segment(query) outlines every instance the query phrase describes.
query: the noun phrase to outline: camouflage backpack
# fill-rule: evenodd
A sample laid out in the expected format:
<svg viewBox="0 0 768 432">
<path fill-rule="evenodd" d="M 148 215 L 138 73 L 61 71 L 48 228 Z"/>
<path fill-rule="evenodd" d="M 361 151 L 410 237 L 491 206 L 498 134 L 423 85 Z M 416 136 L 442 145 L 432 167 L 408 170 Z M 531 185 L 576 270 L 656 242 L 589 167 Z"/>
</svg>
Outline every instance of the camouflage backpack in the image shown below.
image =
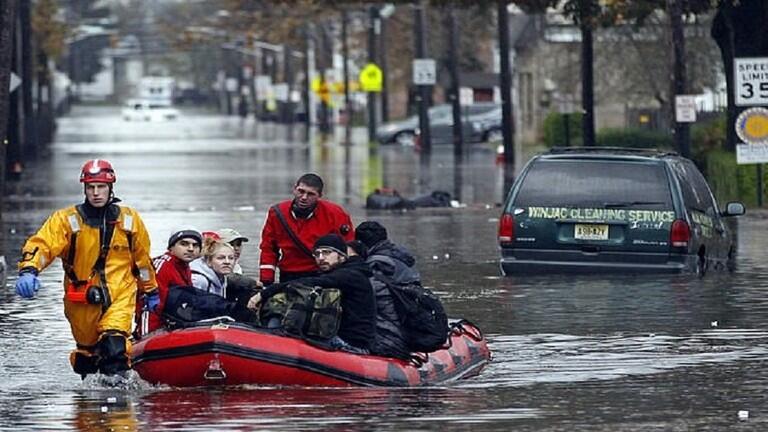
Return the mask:
<svg viewBox="0 0 768 432">
<path fill-rule="evenodd" d="M 329 339 L 336 336 L 340 325 L 342 308 L 340 301 L 341 293 L 338 289 L 330 288 L 311 287 L 297 283 L 290 283 L 285 286 L 283 291 L 271 297 L 262 306 L 259 317 L 263 326 L 272 318 L 276 317 L 280 319 L 284 331 L 289 334 L 297 336 L 318 339 Z"/>
</svg>

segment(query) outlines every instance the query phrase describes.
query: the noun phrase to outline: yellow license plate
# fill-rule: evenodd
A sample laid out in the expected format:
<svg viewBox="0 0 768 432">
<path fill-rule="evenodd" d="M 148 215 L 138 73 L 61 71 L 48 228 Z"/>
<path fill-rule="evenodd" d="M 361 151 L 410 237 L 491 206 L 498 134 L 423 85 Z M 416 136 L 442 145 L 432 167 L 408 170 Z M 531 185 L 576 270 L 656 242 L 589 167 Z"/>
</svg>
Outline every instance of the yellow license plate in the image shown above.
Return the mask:
<svg viewBox="0 0 768 432">
<path fill-rule="evenodd" d="M 608 240 L 609 226 L 605 224 L 575 224 L 574 238 L 581 240 Z"/>
</svg>

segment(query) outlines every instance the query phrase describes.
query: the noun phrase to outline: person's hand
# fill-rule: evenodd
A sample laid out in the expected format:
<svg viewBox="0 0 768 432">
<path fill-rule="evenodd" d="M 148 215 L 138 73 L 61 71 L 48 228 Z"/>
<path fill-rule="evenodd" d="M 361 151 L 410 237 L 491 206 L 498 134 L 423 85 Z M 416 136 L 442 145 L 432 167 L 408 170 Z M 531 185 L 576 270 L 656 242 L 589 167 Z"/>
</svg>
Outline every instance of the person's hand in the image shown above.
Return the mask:
<svg viewBox="0 0 768 432">
<path fill-rule="evenodd" d="M 264 288 L 264 286 L 265 286 L 263 282 L 259 280 L 257 280 L 256 283 L 256 287 L 262 289 L 260 288 Z"/>
<path fill-rule="evenodd" d="M 16 293 L 22 297 L 27 298 L 31 298 L 35 296 L 40 287 L 40 283 L 39 278 L 35 274 L 31 272 L 27 272 L 20 275 L 15 284 Z"/>
<path fill-rule="evenodd" d="M 257 310 L 261 301 L 261 295 L 260 293 L 256 293 L 255 295 L 251 297 L 249 301 L 248 300 L 247 308 L 251 310 Z"/>
<path fill-rule="evenodd" d="M 155 290 L 145 295 L 145 304 L 148 309 L 152 312 L 156 312 L 160 304 L 160 300 L 159 291 Z"/>
</svg>

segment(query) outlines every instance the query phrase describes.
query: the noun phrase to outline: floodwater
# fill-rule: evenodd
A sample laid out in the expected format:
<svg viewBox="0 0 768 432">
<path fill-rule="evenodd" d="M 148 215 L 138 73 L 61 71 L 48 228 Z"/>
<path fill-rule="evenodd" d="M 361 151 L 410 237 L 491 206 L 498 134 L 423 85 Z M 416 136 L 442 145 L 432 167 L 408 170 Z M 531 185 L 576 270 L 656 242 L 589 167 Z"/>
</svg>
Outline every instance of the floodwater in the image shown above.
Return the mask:
<svg viewBox="0 0 768 432">
<path fill-rule="evenodd" d="M 499 277 L 495 236 L 502 177 L 493 162 L 494 152 L 483 144 L 474 149 L 459 171 L 454 170 L 450 149 L 437 149 L 428 176 L 419 176 L 419 159 L 412 149 L 396 147 L 370 148 L 360 142 L 347 147 L 313 139 L 311 146 L 286 137 L 284 128 L 189 112 L 177 122 L 139 124 L 122 122 L 116 109 L 81 109 L 60 121 L 59 138 L 47 159 L 29 165 L 21 182 L 10 185 L 0 245 L 10 264 L 16 261 L 21 243 L 53 210 L 83 200 L 77 172 L 86 158 L 106 157 L 117 167 L 117 195 L 140 212 L 150 231 L 155 255 L 161 253 L 171 229 L 188 223 L 202 230 L 232 227 L 249 237 L 242 263 L 247 273 L 257 270 L 259 232 L 268 206 L 288 197 L 294 178 L 306 171 L 316 171 L 326 179 L 326 197 L 346 206 L 356 222 L 374 218 L 388 226 L 390 237 L 414 250 L 426 284 L 443 298 L 450 316 L 469 318 L 485 331 L 495 358 L 478 377 L 443 387 L 416 389 L 363 388 L 357 389 L 249 388 L 184 390 L 151 386 L 136 379 L 130 390 L 109 389 L 90 378 L 84 382 L 71 371 L 66 357 L 73 344 L 61 306 L 61 267 L 56 264 L 41 275 L 44 283 L 37 299 L 27 301 L 14 295 L 12 274 L 0 297 L 0 430 L 336 430 L 611 431 L 766 430 L 768 426 L 768 332 L 766 325 L 768 298 L 764 249 L 768 242 L 768 222 L 759 211 L 738 220 L 739 264 L 735 273 L 709 274 L 705 277 L 571 276 Z M 379 186 L 391 186 L 410 197 L 436 189 L 460 193 L 464 207 L 392 212 L 364 210 L 364 195 Z"/>
</svg>

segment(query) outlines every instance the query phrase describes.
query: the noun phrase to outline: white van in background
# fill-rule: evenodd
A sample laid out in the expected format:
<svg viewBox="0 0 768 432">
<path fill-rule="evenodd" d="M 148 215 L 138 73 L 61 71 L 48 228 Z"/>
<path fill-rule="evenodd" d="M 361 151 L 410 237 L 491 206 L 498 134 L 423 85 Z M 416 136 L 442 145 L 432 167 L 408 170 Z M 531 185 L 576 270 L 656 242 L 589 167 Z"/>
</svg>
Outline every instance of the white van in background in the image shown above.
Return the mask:
<svg viewBox="0 0 768 432">
<path fill-rule="evenodd" d="M 142 99 L 129 99 L 124 105 L 121 112 L 122 118 L 126 121 L 169 121 L 176 120 L 179 116 L 179 111 L 172 107 L 155 103 L 155 102 Z"/>
</svg>

